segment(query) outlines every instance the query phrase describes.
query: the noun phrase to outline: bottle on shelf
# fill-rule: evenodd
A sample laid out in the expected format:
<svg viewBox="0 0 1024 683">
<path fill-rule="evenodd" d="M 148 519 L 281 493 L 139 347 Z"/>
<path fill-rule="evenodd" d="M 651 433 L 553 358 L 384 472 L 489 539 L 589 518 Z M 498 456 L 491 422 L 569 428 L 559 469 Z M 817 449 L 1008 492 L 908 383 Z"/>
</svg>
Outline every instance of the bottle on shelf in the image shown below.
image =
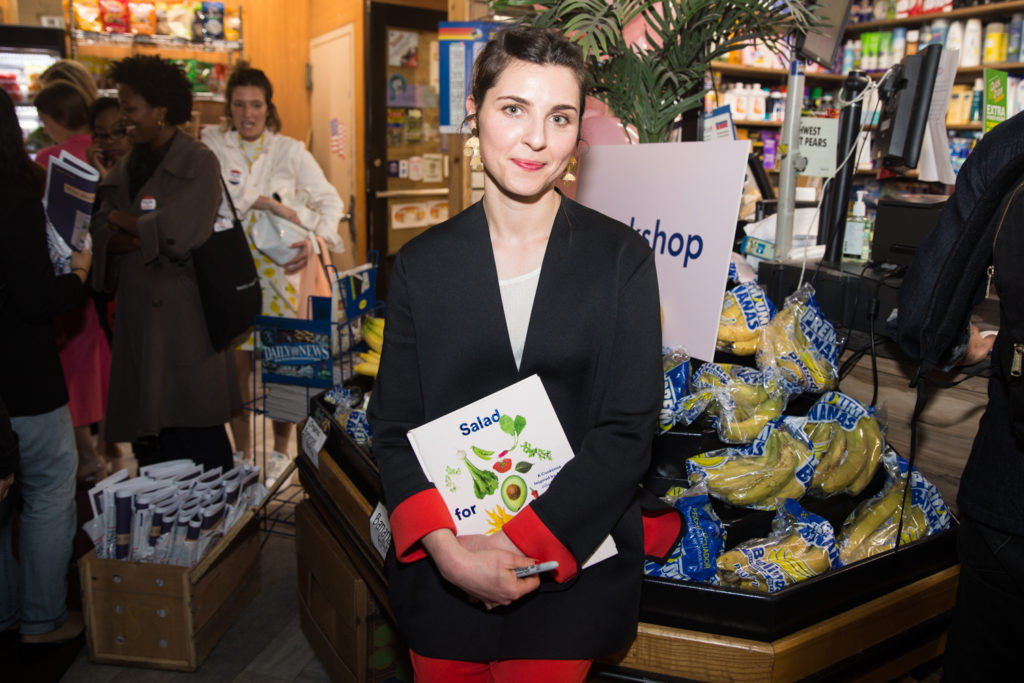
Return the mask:
<svg viewBox="0 0 1024 683">
<path fill-rule="evenodd" d="M 1022 32 L 1024 32 L 1024 14 L 1017 13 L 1012 15 L 1009 27 L 1007 54 L 1007 61 L 1013 62 L 1017 62 L 1021 61 L 1021 54 Z"/>
<path fill-rule="evenodd" d="M 982 44 L 982 25 L 980 19 L 974 18 L 970 18 L 965 23 L 963 39 L 963 48 L 960 55 L 959 67 L 976 67 L 981 64 Z"/>
<path fill-rule="evenodd" d="M 920 37 L 920 29 L 908 29 L 906 34 L 905 53 L 906 56 L 917 54 Z"/>
<path fill-rule="evenodd" d="M 955 21 L 950 24 L 948 29 L 944 48 L 947 50 L 956 50 L 961 53 L 963 48 L 964 26 L 964 22 L 960 21 Z"/>
<path fill-rule="evenodd" d="M 972 96 L 972 100 L 970 118 L 970 122 L 981 122 L 983 118 L 982 112 L 984 92 L 984 82 L 981 77 L 975 80 Z"/>
</svg>

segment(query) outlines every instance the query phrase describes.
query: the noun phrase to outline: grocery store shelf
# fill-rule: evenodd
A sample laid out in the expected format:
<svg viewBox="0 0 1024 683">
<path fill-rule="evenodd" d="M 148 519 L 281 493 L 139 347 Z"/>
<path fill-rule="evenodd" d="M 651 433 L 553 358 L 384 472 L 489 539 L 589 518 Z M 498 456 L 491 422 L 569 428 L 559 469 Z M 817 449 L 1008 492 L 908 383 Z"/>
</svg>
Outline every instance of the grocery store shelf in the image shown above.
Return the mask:
<svg viewBox="0 0 1024 683">
<path fill-rule="evenodd" d="M 788 69 L 774 69 L 720 62 L 713 62 L 711 66 L 712 70 L 724 76 L 747 79 L 766 78 L 784 80 L 788 77 Z M 845 78 L 842 74 L 811 72 L 805 72 L 805 80 L 810 81 L 842 83 Z"/>
<path fill-rule="evenodd" d="M 101 33 L 74 29 L 71 33 L 75 42 L 79 46 L 95 45 L 116 46 L 128 48 L 142 46 L 178 50 L 218 52 L 238 51 L 242 49 L 242 41 L 216 40 L 191 41 L 176 37 L 157 35 L 144 35 L 120 33 Z"/>
<path fill-rule="evenodd" d="M 971 18 L 981 18 L 997 16 L 1008 16 L 1016 12 L 1024 11 L 1024 0 L 1015 0 L 1011 1 L 967 7 L 946 12 L 938 12 L 916 15 L 904 18 L 854 23 L 847 24 L 846 34 L 857 34 L 865 32 L 883 30 L 898 27 L 916 27 L 932 19 L 940 18 L 951 21 L 956 19 Z"/>
<path fill-rule="evenodd" d="M 749 127 L 774 128 L 781 128 L 783 122 L 779 121 L 759 120 L 735 120 L 734 123 L 736 126 Z"/>
</svg>

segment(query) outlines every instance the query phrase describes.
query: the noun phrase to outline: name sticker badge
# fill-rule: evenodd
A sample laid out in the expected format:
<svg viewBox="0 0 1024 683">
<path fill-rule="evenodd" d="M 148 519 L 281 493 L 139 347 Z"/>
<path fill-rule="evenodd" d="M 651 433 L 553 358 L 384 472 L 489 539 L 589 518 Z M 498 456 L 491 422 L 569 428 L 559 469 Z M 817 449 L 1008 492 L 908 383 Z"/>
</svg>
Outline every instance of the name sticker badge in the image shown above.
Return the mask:
<svg viewBox="0 0 1024 683">
<path fill-rule="evenodd" d="M 152 211 L 156 209 L 157 205 L 156 199 L 152 196 L 146 196 L 141 199 L 140 206 L 143 211 Z"/>
<path fill-rule="evenodd" d="M 241 181 L 242 172 L 238 169 L 232 169 L 229 173 L 229 178 L 228 182 L 234 185 L 238 185 Z"/>
</svg>

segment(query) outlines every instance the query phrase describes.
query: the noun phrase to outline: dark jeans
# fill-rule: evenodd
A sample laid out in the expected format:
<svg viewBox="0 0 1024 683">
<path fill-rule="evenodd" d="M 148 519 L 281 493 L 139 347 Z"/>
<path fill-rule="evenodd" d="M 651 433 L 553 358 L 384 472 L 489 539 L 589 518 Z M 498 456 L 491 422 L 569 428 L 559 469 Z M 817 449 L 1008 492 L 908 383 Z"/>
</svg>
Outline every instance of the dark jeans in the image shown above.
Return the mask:
<svg viewBox="0 0 1024 683">
<path fill-rule="evenodd" d="M 1008 672 L 1020 671 L 1020 649 L 1024 640 L 1024 538 L 1002 532 L 964 516 L 958 531 L 958 554 L 961 566 L 957 596 L 945 652 L 943 681 L 985 681 L 1008 680 Z"/>
<path fill-rule="evenodd" d="M 226 472 L 233 467 L 232 451 L 224 424 L 210 427 L 193 427 L 165 428 L 156 436 L 142 438 L 132 442 L 133 452 L 140 467 L 167 461 L 186 458 L 204 466 L 205 472 L 220 466 Z"/>
</svg>

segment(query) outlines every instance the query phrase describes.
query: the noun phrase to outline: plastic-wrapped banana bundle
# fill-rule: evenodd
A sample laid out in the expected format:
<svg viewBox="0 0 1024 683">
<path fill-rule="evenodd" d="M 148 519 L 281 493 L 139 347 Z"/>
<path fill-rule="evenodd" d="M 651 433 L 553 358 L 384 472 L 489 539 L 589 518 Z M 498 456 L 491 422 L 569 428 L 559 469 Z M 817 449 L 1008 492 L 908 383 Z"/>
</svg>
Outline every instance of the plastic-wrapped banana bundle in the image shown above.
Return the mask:
<svg viewBox="0 0 1024 683">
<path fill-rule="evenodd" d="M 663 359 L 664 381 L 663 402 L 659 417 L 659 423 L 660 433 L 670 430 L 673 426 L 683 421 L 688 424 L 691 420 L 685 420 L 684 399 L 688 395 L 690 384 L 690 357 L 682 347 L 664 348 L 662 354 Z"/>
<path fill-rule="evenodd" d="M 814 289 L 806 283 L 786 299 L 785 306 L 772 319 L 765 328 L 757 353 L 757 364 L 769 379 L 777 381 L 788 394 L 805 392 L 818 393 L 833 389 L 837 385 L 838 375 L 836 363 L 838 351 L 836 331 L 820 310 L 814 298 Z"/>
<path fill-rule="evenodd" d="M 798 499 L 803 496 L 813 476 L 816 463 L 812 446 L 802 427 L 800 418 L 783 418 L 771 422 L 749 446 L 723 449 L 687 458 L 686 469 L 691 486 L 704 481 L 710 493 L 715 497 L 735 506 L 774 511 L 780 502 L 786 499 Z"/>
<path fill-rule="evenodd" d="M 715 560 L 724 548 L 726 535 L 723 524 L 713 509 L 706 488 L 702 484 L 688 489 L 677 487 L 670 490 L 663 499 L 672 504 L 683 516 L 685 531 L 678 545 L 664 564 L 645 560 L 644 573 L 651 576 L 698 582 L 714 585 L 718 584 L 717 568 Z"/>
<path fill-rule="evenodd" d="M 828 392 L 819 399 L 807 414 L 804 428 L 812 441 L 818 461 L 811 485 L 811 492 L 822 497 L 843 493 L 854 495 L 861 493 L 873 480 L 885 447 L 880 425 L 874 408 L 867 408 L 855 399 L 839 392 Z"/>
<path fill-rule="evenodd" d="M 745 283 L 737 286 L 725 292 L 715 348 L 741 356 L 752 356 L 757 350 L 762 331 L 775 313 L 775 307 L 762 288 L 755 283 Z"/>
<path fill-rule="evenodd" d="M 743 366 L 728 364 L 705 363 L 695 372 L 691 382 L 692 393 L 683 402 L 684 419 L 691 422 L 703 412 L 707 412 L 721 440 L 727 443 L 742 444 L 752 442 L 768 422 L 781 416 L 785 403 L 783 394 L 774 386 L 765 387 L 762 372 Z"/>
<path fill-rule="evenodd" d="M 717 563 L 721 585 L 763 592 L 775 592 L 788 586 L 824 573 L 840 565 L 833 527 L 824 518 L 806 511 L 794 500 L 787 500 L 774 519 L 772 532 L 768 537 L 746 541 L 719 556 Z"/>
<path fill-rule="evenodd" d="M 888 480 L 883 490 L 857 507 L 844 522 L 838 538 L 841 563 L 846 565 L 889 550 L 893 549 L 903 507 L 909 463 L 890 450 L 882 457 Z M 915 468 L 910 477 L 910 491 L 906 498 L 909 504 L 903 519 L 900 541 L 901 546 L 950 527 L 951 516 L 937 488 Z"/>
</svg>

